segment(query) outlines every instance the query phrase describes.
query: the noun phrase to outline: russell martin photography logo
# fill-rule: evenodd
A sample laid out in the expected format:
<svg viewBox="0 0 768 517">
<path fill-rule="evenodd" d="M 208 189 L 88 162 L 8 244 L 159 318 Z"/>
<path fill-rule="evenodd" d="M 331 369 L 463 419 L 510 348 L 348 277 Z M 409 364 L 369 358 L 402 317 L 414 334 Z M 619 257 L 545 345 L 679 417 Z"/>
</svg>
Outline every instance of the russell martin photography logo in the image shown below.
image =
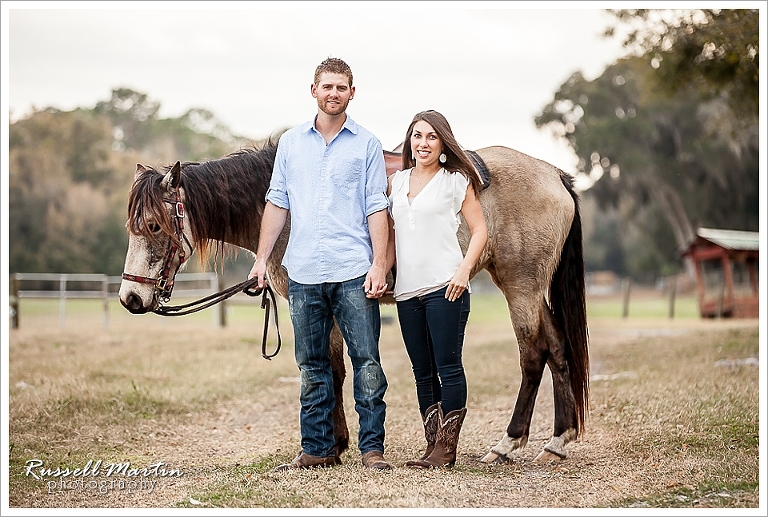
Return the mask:
<svg viewBox="0 0 768 517">
<path fill-rule="evenodd" d="M 179 469 L 169 468 L 165 462 L 157 462 L 143 468 L 133 467 L 130 462 L 105 463 L 101 460 L 90 460 L 82 467 L 75 468 L 65 467 L 48 468 L 42 460 L 36 459 L 26 460 L 24 471 L 24 476 L 45 483 L 49 494 L 71 490 L 77 490 L 95 492 L 101 494 L 107 494 L 116 490 L 131 493 L 139 491 L 145 491 L 150 494 L 156 489 L 159 478 L 177 478 L 183 476 L 183 472 Z"/>
</svg>

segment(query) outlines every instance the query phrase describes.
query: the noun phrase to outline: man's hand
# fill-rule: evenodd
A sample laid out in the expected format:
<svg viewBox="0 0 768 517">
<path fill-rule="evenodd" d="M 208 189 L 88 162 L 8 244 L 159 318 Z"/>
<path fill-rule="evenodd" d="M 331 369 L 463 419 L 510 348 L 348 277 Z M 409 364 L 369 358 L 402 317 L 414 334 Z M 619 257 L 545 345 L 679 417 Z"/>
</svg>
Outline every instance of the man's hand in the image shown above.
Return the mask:
<svg viewBox="0 0 768 517">
<path fill-rule="evenodd" d="M 382 267 L 372 266 L 366 276 L 363 286 L 367 298 L 377 299 L 382 297 L 385 293 L 387 287 L 386 278 L 386 274 Z"/>
<path fill-rule="evenodd" d="M 258 288 L 262 289 L 267 286 L 268 282 L 266 275 L 266 260 L 257 258 L 254 263 L 249 274 L 248 279 L 254 278 L 254 277 L 258 278 Z"/>
</svg>

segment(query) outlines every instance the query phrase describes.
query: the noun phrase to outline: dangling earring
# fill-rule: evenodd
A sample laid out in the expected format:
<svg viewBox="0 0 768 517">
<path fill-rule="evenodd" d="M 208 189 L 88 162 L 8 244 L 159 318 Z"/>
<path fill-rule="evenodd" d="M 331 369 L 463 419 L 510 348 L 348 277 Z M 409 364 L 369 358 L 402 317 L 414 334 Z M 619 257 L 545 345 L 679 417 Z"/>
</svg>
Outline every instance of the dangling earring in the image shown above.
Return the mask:
<svg viewBox="0 0 768 517">
<path fill-rule="evenodd" d="M 441 153 L 439 157 L 439 162 L 441 163 L 445 163 L 447 160 L 447 156 L 444 154 L 446 153 Z"/>
<path fill-rule="evenodd" d="M 415 156 L 413 152 L 411 153 L 411 157 L 414 161 L 415 160 Z"/>
</svg>

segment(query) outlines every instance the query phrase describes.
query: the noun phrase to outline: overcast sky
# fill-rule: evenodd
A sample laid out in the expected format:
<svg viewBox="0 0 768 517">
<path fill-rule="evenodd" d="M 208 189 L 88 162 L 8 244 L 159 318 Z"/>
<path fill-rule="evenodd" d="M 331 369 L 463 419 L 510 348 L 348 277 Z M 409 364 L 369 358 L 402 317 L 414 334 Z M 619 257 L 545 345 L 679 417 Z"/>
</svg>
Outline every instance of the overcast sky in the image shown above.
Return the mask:
<svg viewBox="0 0 768 517">
<path fill-rule="evenodd" d="M 207 108 L 236 134 L 257 139 L 312 118 L 318 106 L 309 93 L 315 67 L 328 56 L 343 58 L 352 68 L 356 93 L 347 113 L 378 136 L 386 150 L 399 145 L 414 113 L 433 108 L 446 115 L 460 143 L 471 150 L 490 145 L 506 145 L 575 172 L 575 155 L 545 130 L 537 130 L 533 118 L 551 101 L 558 88 L 577 70 L 591 80 L 625 54 L 619 42 L 600 36 L 614 18 L 604 10 L 617 2 L 99 2 L 2 2 L 3 42 L 3 106 L 11 121 L 27 116 L 32 108 L 86 109 L 109 99 L 113 88 L 128 87 L 161 104 L 161 117 L 177 117 L 191 108 Z"/>
</svg>

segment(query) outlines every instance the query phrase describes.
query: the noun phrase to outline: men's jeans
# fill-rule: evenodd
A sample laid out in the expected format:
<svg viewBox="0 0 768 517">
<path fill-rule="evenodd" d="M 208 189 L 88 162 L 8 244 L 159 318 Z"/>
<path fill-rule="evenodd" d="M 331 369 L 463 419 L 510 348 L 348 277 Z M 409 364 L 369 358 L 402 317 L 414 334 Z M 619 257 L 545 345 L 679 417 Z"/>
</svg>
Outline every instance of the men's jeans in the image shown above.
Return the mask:
<svg viewBox="0 0 768 517">
<path fill-rule="evenodd" d="M 431 293 L 397 302 L 398 317 L 405 346 L 412 364 L 420 412 L 423 416 L 427 408 L 441 401 L 445 413 L 465 407 L 467 398 L 467 383 L 462 360 L 462 354 L 465 331 L 470 311 L 470 294 L 466 291 L 456 300 L 452 302 L 445 298 L 446 287 Z"/>
<path fill-rule="evenodd" d="M 388 384 L 380 363 L 379 342 L 381 324 L 378 300 L 366 298 L 363 286 L 365 276 L 339 283 L 301 284 L 288 279 L 288 300 L 295 338 L 295 358 L 300 371 L 300 421 L 302 450 L 307 454 L 322 457 L 334 456 L 334 442 L 332 416 L 335 400 L 331 363 L 329 355 L 330 335 L 335 317 L 346 345 L 353 369 L 353 393 L 359 421 L 358 448 L 362 454 L 373 450 L 384 451 L 384 428 L 386 405 L 383 399 Z"/>
</svg>

